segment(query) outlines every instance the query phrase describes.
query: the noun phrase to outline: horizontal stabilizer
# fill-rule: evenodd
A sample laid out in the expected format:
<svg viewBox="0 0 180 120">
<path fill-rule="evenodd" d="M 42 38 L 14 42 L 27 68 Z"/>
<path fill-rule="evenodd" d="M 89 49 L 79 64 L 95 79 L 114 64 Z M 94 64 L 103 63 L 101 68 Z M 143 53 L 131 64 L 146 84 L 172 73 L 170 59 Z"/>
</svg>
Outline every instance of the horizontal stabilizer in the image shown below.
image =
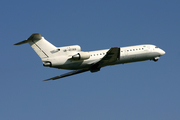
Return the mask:
<svg viewBox="0 0 180 120">
<path fill-rule="evenodd" d="M 58 49 L 56 48 L 58 47 L 56 47 L 42 37 L 40 33 L 35 33 L 33 34 L 26 40 L 19 42 L 13 45 L 19 45 L 27 43 L 31 44 L 30 45 L 39 56 L 41 59 L 48 58 L 48 57 L 57 56 L 58 54 L 58 52 L 54 53 L 50 52 Z"/>
<path fill-rule="evenodd" d="M 13 45 L 19 45 L 23 44 L 28 43 L 28 40 L 24 40 L 24 41 L 19 42 Z"/>
<path fill-rule="evenodd" d="M 24 44 L 29 42 L 29 40 L 40 40 L 42 38 L 40 33 L 37 33 L 33 34 L 26 40 L 19 42 L 13 45 L 19 45 Z"/>
</svg>

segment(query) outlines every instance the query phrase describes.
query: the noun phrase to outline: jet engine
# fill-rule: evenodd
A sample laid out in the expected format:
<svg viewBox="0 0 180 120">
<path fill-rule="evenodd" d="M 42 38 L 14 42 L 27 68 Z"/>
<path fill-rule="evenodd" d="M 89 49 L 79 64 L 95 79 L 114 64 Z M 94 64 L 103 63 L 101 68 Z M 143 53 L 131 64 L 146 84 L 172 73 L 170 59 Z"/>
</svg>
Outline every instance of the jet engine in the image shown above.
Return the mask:
<svg viewBox="0 0 180 120">
<path fill-rule="evenodd" d="M 72 56 L 72 59 L 75 60 L 85 60 L 90 58 L 90 54 L 87 52 L 81 52 L 79 53 L 78 53 Z"/>
</svg>

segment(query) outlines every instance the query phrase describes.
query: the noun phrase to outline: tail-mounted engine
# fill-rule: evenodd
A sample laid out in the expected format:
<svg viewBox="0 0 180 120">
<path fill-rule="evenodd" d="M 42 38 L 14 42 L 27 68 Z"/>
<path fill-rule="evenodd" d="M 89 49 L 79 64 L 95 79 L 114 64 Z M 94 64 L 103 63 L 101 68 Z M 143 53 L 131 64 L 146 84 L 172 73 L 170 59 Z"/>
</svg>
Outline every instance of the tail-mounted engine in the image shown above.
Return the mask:
<svg viewBox="0 0 180 120">
<path fill-rule="evenodd" d="M 82 52 L 78 53 L 72 56 L 72 60 L 85 60 L 90 58 L 90 54 L 87 52 Z"/>
</svg>

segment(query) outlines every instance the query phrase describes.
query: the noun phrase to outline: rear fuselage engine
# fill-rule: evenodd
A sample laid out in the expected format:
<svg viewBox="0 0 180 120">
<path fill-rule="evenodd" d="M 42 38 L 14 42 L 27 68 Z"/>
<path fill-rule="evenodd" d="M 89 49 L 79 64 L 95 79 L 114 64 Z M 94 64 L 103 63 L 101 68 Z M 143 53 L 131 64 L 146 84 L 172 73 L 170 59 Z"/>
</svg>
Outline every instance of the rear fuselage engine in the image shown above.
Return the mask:
<svg viewBox="0 0 180 120">
<path fill-rule="evenodd" d="M 85 60 L 90 58 L 90 56 L 89 52 L 80 52 L 72 56 L 72 59 L 75 60 Z"/>
</svg>

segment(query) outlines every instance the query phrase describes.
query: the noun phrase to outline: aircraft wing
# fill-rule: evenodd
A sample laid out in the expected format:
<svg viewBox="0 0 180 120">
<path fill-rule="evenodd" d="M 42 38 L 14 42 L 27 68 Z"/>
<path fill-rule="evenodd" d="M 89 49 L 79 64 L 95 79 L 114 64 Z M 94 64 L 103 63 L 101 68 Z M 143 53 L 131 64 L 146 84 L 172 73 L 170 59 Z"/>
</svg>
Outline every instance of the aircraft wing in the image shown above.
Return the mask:
<svg viewBox="0 0 180 120">
<path fill-rule="evenodd" d="M 44 80 L 45 81 L 54 80 L 58 79 L 69 76 L 77 74 L 84 72 L 86 72 L 90 70 L 91 69 L 82 69 L 78 70 L 75 70 L 61 75 L 57 76 Z"/>
<path fill-rule="evenodd" d="M 93 65 L 92 68 L 100 68 L 106 65 L 106 64 L 110 64 L 118 60 L 120 60 L 120 48 L 118 47 L 112 47 L 101 60 Z"/>
<path fill-rule="evenodd" d="M 114 47 L 110 49 L 102 59 L 98 62 L 92 65 L 90 69 L 85 69 L 75 70 L 61 75 L 57 76 L 44 80 L 45 81 L 54 80 L 66 77 L 77 74 L 89 71 L 90 70 L 100 68 L 106 65 L 106 64 L 110 64 L 120 59 L 120 48 L 118 47 Z"/>
</svg>

